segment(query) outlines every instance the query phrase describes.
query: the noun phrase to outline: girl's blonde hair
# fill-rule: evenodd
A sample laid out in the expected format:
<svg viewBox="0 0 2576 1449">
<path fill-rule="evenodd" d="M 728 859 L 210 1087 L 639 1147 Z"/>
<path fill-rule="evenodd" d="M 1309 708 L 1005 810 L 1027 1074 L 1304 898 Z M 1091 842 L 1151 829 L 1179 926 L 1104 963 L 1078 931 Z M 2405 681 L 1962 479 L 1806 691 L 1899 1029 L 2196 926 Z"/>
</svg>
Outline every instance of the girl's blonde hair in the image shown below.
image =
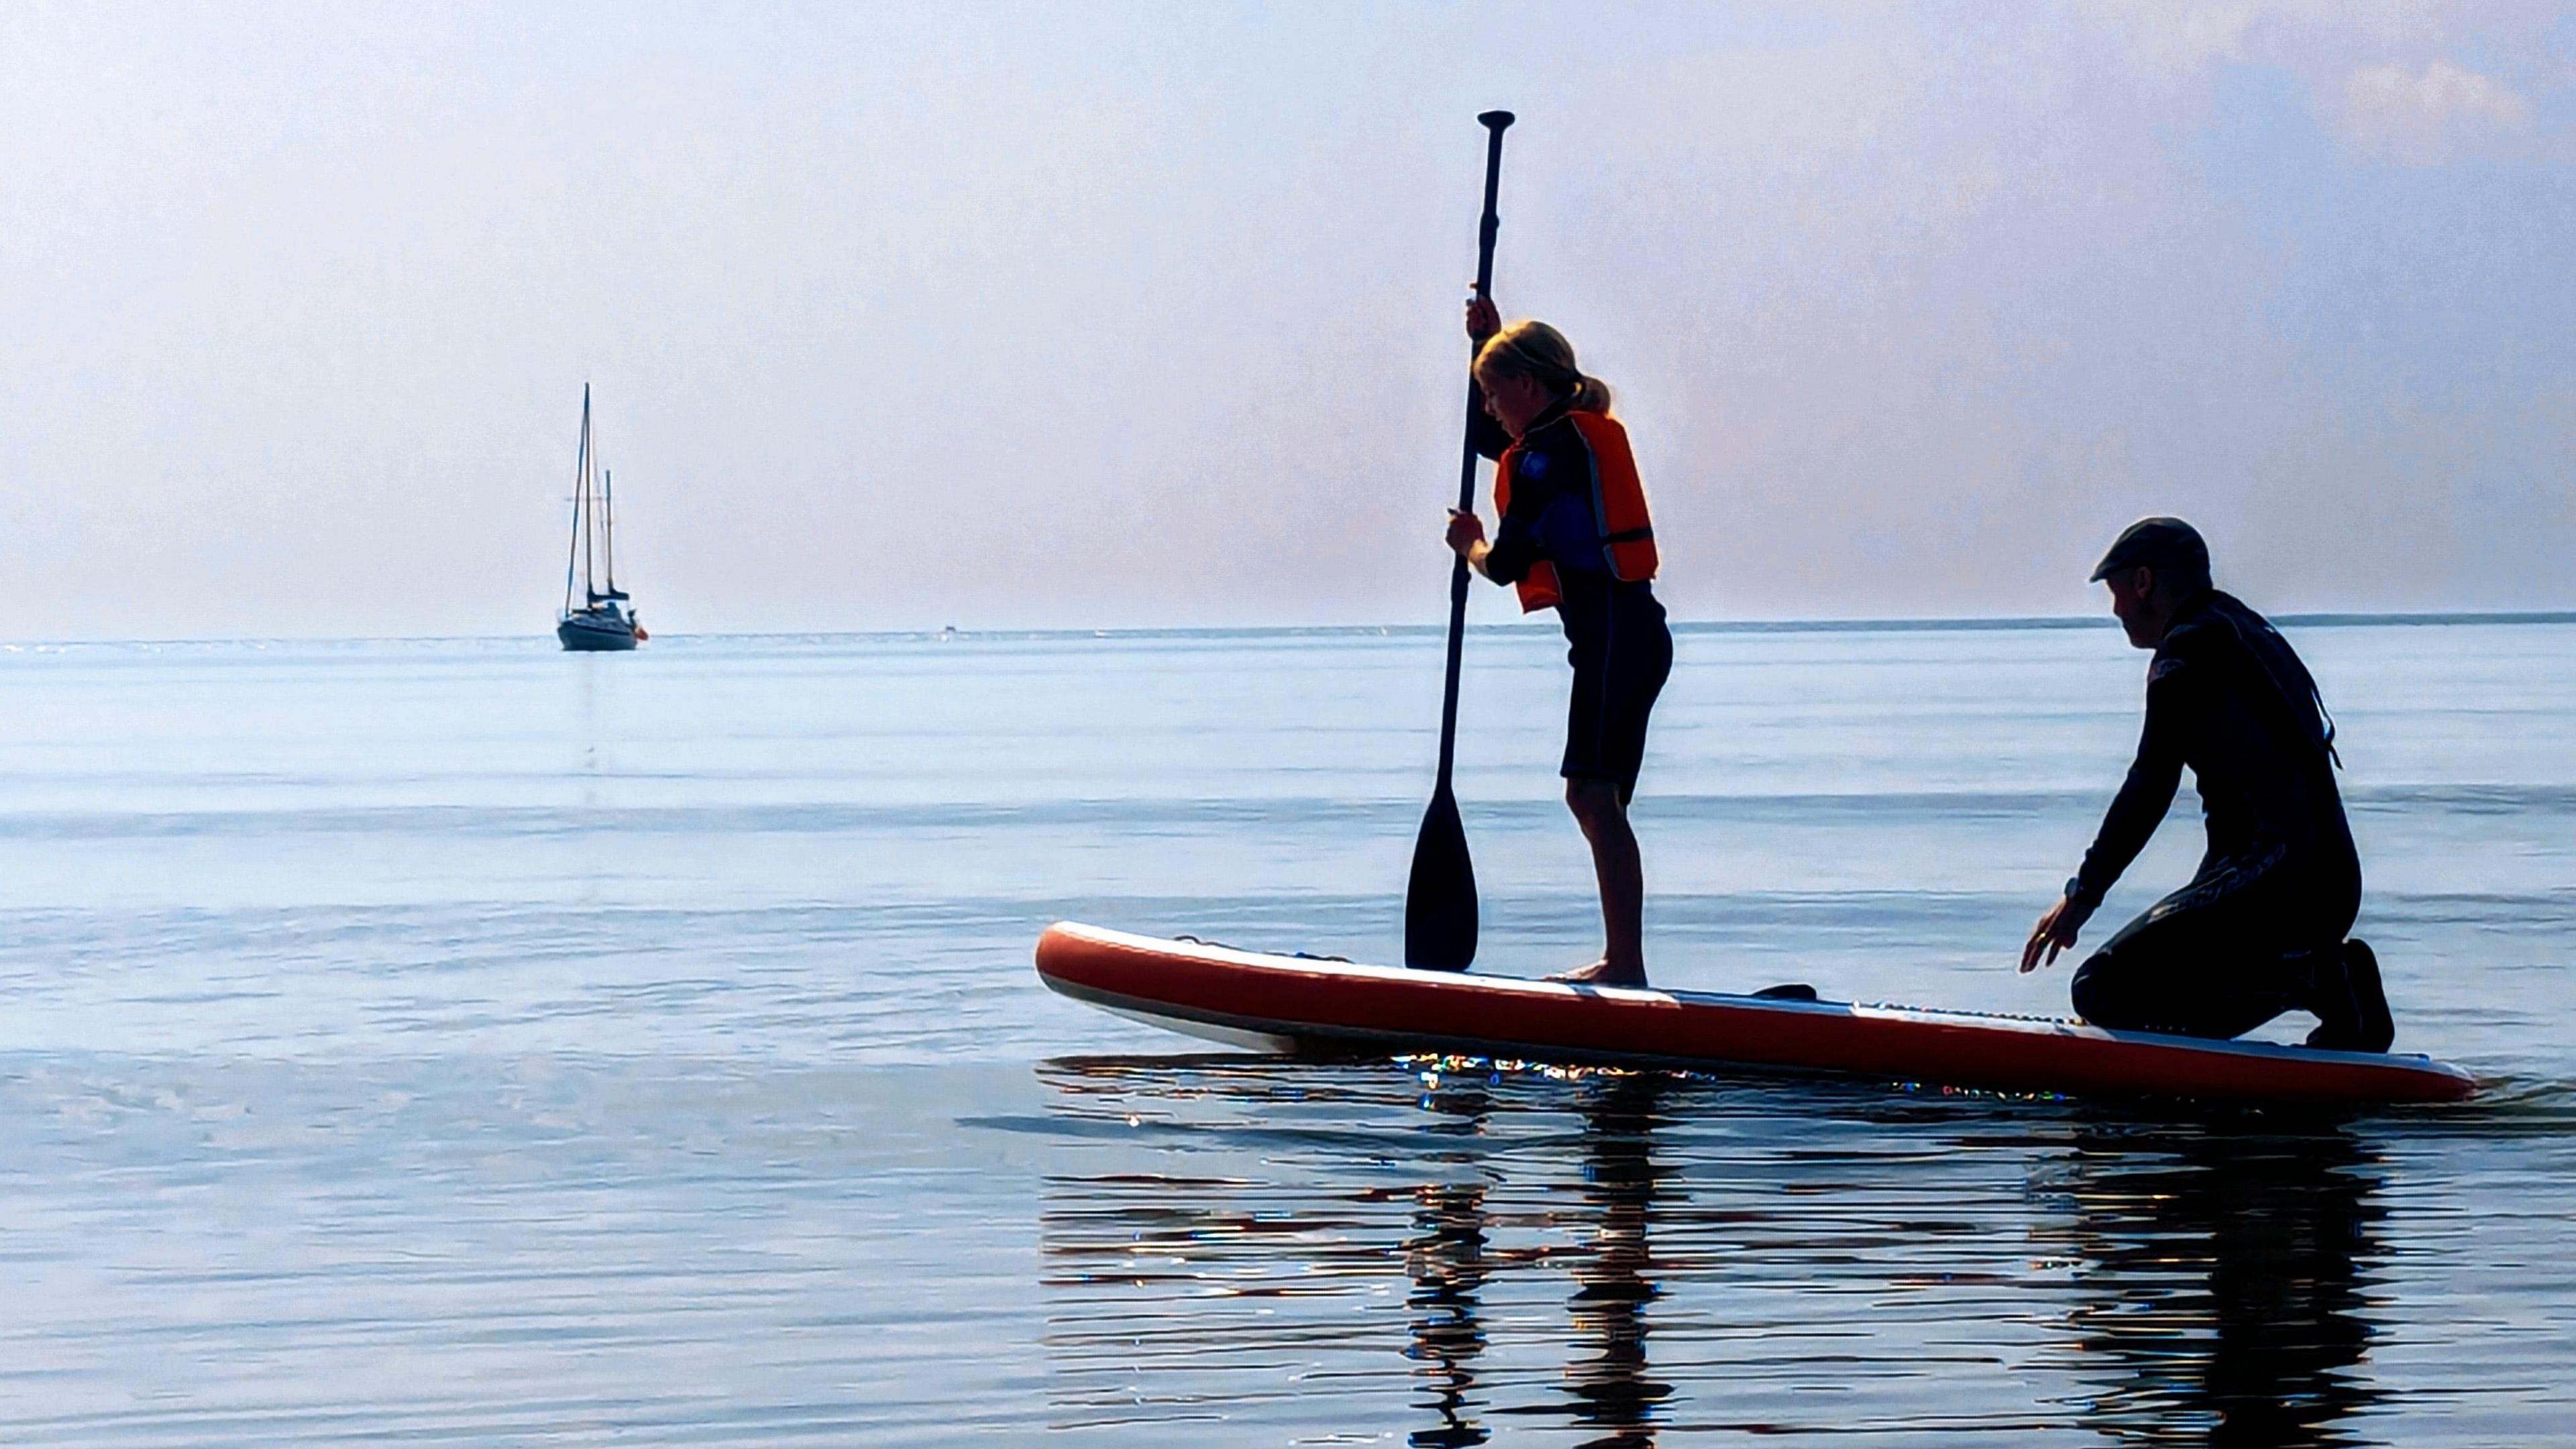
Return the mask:
<svg viewBox="0 0 2576 1449">
<path fill-rule="evenodd" d="M 1608 414 L 1613 401 L 1608 385 L 1579 371 L 1572 344 L 1554 326 L 1535 320 L 1520 320 L 1505 327 L 1482 344 L 1473 367 L 1480 376 L 1489 368 L 1498 375 L 1529 377 L 1564 399 L 1569 410 Z"/>
</svg>

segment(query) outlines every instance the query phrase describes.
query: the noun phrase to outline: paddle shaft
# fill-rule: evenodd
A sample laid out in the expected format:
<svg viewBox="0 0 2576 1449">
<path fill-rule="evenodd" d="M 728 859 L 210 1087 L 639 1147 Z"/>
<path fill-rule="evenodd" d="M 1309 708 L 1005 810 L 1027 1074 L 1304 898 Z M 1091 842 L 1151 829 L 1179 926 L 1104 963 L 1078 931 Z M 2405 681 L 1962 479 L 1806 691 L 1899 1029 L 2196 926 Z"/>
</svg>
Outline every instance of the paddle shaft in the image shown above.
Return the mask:
<svg viewBox="0 0 2576 1449">
<path fill-rule="evenodd" d="M 1470 568 L 1463 553 L 1453 561 L 1442 722 L 1435 795 L 1451 794 L 1466 607 L 1470 588 Z M 1493 257 L 1499 228 L 1498 187 L 1504 132 L 1515 118 L 1509 111 L 1490 111 L 1477 117 L 1489 132 L 1479 239 L 1479 258 L 1474 292 L 1480 301 L 1490 296 Z M 1468 381 L 1458 510 L 1472 510 L 1477 462 L 1475 415 L 1483 400 L 1471 370 Z"/>
</svg>

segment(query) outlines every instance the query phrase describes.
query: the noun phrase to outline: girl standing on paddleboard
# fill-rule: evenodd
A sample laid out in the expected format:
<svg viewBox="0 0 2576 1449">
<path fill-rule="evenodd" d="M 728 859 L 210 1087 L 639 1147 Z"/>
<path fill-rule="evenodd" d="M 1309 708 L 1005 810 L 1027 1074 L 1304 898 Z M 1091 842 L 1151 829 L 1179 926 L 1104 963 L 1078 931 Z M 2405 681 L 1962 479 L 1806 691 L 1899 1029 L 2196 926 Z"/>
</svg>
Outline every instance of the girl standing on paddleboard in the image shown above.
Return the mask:
<svg viewBox="0 0 2576 1449">
<path fill-rule="evenodd" d="M 1672 665 L 1672 643 L 1663 608 L 1650 592 L 1658 561 L 1642 488 L 1623 426 L 1609 416 L 1610 389 L 1580 371 L 1570 342 L 1552 326 L 1527 319 L 1504 328 L 1490 299 L 1470 299 L 1466 330 L 1479 347 L 1472 373 L 1484 403 L 1476 419 L 1478 452 L 1498 459 L 1494 498 L 1500 520 L 1490 544 L 1475 512 L 1452 511 L 1446 542 L 1488 579 L 1515 587 L 1524 612 L 1556 608 L 1569 643 L 1573 682 L 1563 766 L 1567 802 L 1591 846 L 1607 938 L 1601 959 L 1552 979 L 1627 986 L 1643 986 L 1641 859 L 1627 810 L 1640 771 L 1649 713 Z"/>
</svg>

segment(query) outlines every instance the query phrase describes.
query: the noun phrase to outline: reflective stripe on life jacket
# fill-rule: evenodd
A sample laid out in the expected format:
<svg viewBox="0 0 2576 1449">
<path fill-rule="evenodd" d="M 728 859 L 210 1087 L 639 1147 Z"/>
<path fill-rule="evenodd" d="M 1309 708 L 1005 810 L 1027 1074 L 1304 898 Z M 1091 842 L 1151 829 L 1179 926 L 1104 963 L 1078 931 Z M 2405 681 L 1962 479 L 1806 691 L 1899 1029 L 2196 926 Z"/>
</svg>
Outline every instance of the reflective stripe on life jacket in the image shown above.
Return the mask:
<svg viewBox="0 0 2576 1449">
<path fill-rule="evenodd" d="M 1564 419 L 1585 443 L 1590 463 L 1589 493 L 1595 532 L 1600 539 L 1605 562 L 1615 580 L 1637 582 L 1653 578 L 1660 566 L 1644 492 L 1624 427 L 1604 413 L 1568 412 Z M 1558 605 L 1563 595 L 1553 562 L 1539 559 L 1515 585 L 1524 613 Z M 1516 439 L 1498 462 L 1494 493 L 1498 516 L 1508 512 L 1514 472 L 1526 442 Z"/>
</svg>

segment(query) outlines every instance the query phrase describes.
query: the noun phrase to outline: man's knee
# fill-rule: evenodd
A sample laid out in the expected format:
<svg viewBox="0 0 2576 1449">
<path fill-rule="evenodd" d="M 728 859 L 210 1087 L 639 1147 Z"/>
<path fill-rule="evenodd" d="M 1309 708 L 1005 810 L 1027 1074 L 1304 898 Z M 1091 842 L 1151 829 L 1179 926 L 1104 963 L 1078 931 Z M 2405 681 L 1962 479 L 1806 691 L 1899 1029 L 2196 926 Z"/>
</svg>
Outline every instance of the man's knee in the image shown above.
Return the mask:
<svg viewBox="0 0 2576 1449">
<path fill-rule="evenodd" d="M 2090 1024 L 2114 1030 L 2140 1029 L 2141 1024 L 2132 993 L 2121 979 L 2117 962 L 2108 951 L 2097 951 L 2076 970 L 2070 984 L 2071 1005 L 2078 1017 Z"/>
</svg>

